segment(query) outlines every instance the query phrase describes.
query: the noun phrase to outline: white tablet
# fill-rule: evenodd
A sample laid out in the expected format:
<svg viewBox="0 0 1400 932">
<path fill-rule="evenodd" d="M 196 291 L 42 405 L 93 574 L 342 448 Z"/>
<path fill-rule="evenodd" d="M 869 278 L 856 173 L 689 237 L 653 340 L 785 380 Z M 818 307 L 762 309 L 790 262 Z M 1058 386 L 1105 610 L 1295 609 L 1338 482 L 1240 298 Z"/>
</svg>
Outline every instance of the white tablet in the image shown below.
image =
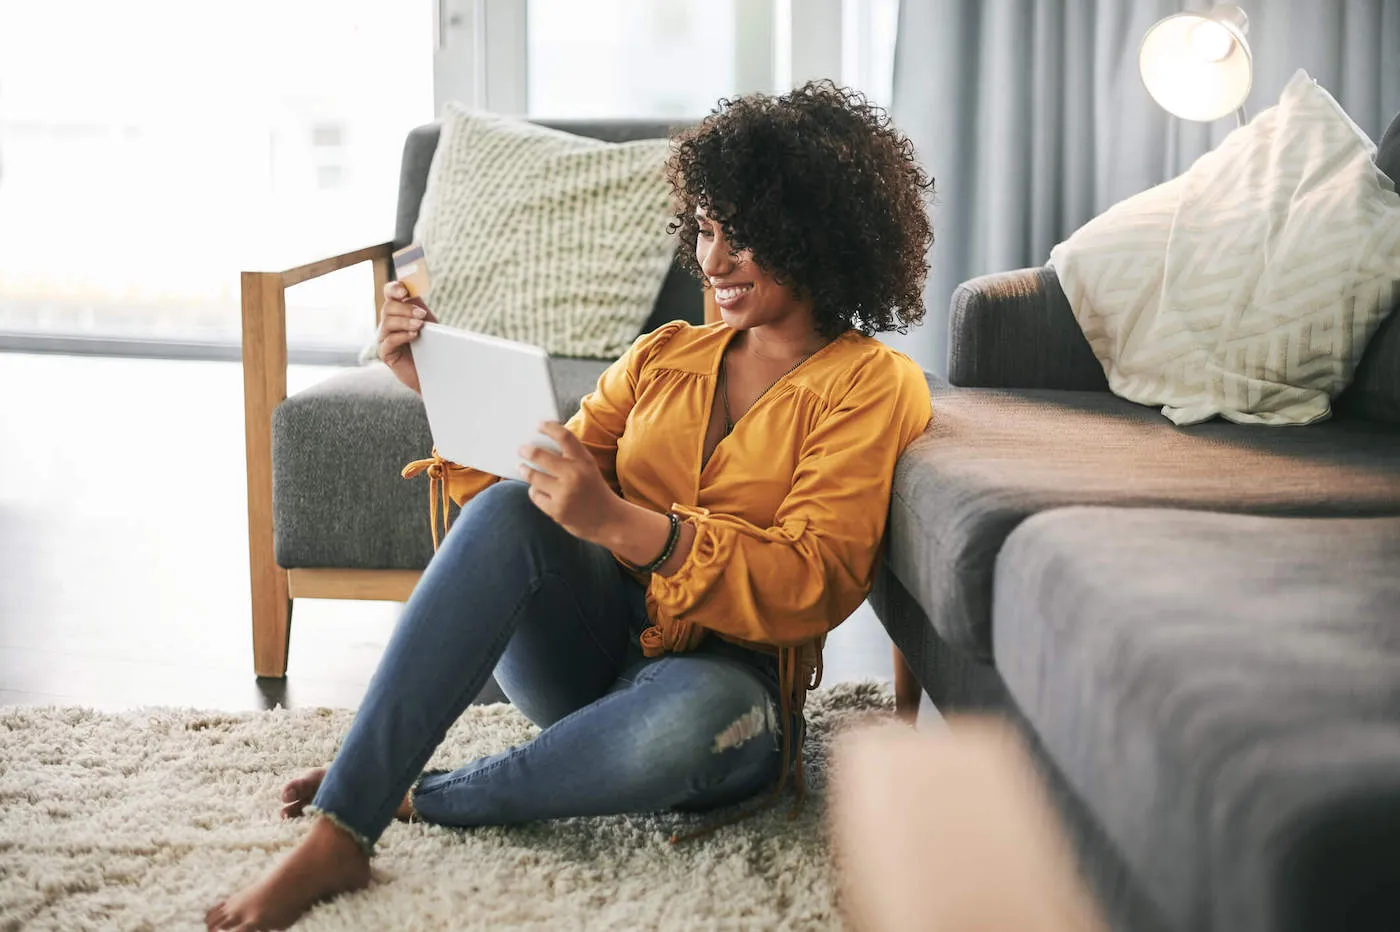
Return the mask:
<svg viewBox="0 0 1400 932">
<path fill-rule="evenodd" d="M 558 451 L 557 443 L 536 430 L 541 421 L 561 421 L 546 352 L 536 346 L 427 322 L 411 347 L 433 441 L 440 455 L 453 462 L 511 479 L 518 479 L 519 447 L 529 443 Z"/>
</svg>

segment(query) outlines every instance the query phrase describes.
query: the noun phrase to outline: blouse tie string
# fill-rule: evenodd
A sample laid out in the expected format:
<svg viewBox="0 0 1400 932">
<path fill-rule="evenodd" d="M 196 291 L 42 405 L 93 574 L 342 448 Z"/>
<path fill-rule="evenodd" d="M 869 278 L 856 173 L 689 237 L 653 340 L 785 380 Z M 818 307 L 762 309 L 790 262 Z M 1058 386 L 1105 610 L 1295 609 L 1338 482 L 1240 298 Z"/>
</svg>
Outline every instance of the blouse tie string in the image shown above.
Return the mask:
<svg viewBox="0 0 1400 932">
<path fill-rule="evenodd" d="M 656 625 L 651 625 L 642 631 L 639 639 L 644 655 L 649 658 L 659 656 L 664 652 L 664 645 L 661 628 Z"/>
<path fill-rule="evenodd" d="M 672 619 L 663 625 L 651 624 L 640 633 L 639 642 L 645 657 L 654 658 L 673 652 L 688 652 L 697 648 L 706 636 L 706 629 L 678 619 Z"/>
<path fill-rule="evenodd" d="M 431 458 L 411 462 L 403 468 L 401 474 L 404 479 L 412 479 L 425 472 L 429 479 L 430 522 L 434 553 L 439 549 L 440 537 L 438 526 L 439 500 L 441 504 L 442 536 L 447 533 L 450 523 L 450 499 L 445 490 L 445 481 L 449 461 L 442 457 L 434 447 Z"/>
</svg>

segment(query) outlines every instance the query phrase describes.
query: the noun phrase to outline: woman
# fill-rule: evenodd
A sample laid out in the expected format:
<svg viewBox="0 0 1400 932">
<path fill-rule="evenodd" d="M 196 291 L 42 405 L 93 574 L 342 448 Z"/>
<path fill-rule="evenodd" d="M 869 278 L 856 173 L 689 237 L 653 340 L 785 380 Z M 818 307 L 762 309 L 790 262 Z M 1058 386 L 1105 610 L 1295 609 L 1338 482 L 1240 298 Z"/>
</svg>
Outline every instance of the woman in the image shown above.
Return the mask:
<svg viewBox="0 0 1400 932">
<path fill-rule="evenodd" d="M 605 372 L 568 425 L 541 425 L 563 452 L 523 447 L 519 480 L 509 481 L 435 459 L 409 465 L 464 506 L 407 605 L 333 766 L 294 779 L 284 790 L 285 815 L 321 814 L 300 844 L 264 878 L 208 911 L 208 928 L 283 928 L 322 898 L 367 886 L 373 844 L 394 817 L 465 826 L 673 808 L 704 811 L 783 786 L 795 762 L 799 789 L 802 697 L 818 680 L 823 637 L 868 594 L 884 528 L 895 460 L 930 420 L 930 398 L 920 368 L 870 335 L 920 321 L 929 229 L 923 199 L 931 183 L 885 115 L 857 95 L 822 81 L 777 98 L 756 95 L 725 102 L 699 126 L 678 136 L 668 167 L 681 257 L 715 294 L 723 321 L 698 327 L 675 321 L 643 336 Z M 421 772 L 432 753 L 493 670 L 507 697 L 543 730 L 532 742 L 450 772 Z M 391 281 L 381 315 L 380 355 L 404 384 L 418 390 L 410 346 L 429 314 Z"/>
</svg>

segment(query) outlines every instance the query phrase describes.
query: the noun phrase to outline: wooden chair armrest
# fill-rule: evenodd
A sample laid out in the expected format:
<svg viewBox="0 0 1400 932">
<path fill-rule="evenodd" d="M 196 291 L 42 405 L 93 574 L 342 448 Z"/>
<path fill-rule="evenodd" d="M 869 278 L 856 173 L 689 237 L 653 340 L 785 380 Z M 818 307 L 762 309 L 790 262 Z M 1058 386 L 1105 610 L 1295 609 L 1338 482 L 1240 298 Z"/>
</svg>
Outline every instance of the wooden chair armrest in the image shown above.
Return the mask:
<svg viewBox="0 0 1400 932">
<path fill-rule="evenodd" d="M 394 248 L 392 242 L 383 242 L 342 254 L 319 260 L 275 273 L 280 277 L 285 288 L 367 261 L 378 260 L 387 264 L 390 259 Z"/>
<path fill-rule="evenodd" d="M 383 242 L 366 247 L 279 271 L 245 271 L 241 273 L 242 319 L 242 355 L 245 379 L 245 406 L 250 417 L 256 412 L 260 419 L 285 398 L 286 344 L 286 290 L 293 286 L 366 261 L 373 263 L 375 295 L 372 303 L 376 323 L 384 286 L 392 276 L 393 242 Z"/>
<path fill-rule="evenodd" d="M 287 573 L 275 563 L 273 535 L 271 421 L 273 410 L 287 395 L 286 290 L 292 286 L 367 261 L 372 262 L 375 293 L 373 304 L 377 321 L 383 288 L 392 276 L 392 242 L 385 242 L 280 271 L 245 271 L 241 273 L 242 330 L 242 358 L 245 404 L 245 433 L 255 669 L 259 676 L 284 676 L 290 603 Z"/>
</svg>

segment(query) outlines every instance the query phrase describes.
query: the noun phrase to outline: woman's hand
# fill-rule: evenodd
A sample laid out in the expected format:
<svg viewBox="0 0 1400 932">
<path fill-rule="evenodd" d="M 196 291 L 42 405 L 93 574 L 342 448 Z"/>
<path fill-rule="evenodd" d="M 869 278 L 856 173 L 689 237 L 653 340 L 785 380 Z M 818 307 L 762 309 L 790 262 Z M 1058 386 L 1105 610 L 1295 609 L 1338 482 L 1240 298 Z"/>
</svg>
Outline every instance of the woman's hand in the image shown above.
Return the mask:
<svg viewBox="0 0 1400 932">
<path fill-rule="evenodd" d="M 436 323 L 436 318 L 418 298 L 409 299 L 404 285 L 398 281 L 389 281 L 384 288 L 384 303 L 381 308 L 377 340 L 379 357 L 402 383 L 416 392 L 421 392 L 416 366 L 411 353 L 410 344 L 418 336 L 424 322 Z"/>
<path fill-rule="evenodd" d="M 558 422 L 550 421 L 540 425 L 540 432 L 557 442 L 562 452 L 558 453 L 535 445 L 522 446 L 518 452 L 522 458 L 538 466 L 538 470 L 523 462 L 519 467 L 520 476 L 530 484 L 529 497 L 538 507 L 569 532 L 580 539 L 594 541 L 614 518 L 622 501 L 607 483 L 593 457 L 574 434 Z"/>
</svg>

